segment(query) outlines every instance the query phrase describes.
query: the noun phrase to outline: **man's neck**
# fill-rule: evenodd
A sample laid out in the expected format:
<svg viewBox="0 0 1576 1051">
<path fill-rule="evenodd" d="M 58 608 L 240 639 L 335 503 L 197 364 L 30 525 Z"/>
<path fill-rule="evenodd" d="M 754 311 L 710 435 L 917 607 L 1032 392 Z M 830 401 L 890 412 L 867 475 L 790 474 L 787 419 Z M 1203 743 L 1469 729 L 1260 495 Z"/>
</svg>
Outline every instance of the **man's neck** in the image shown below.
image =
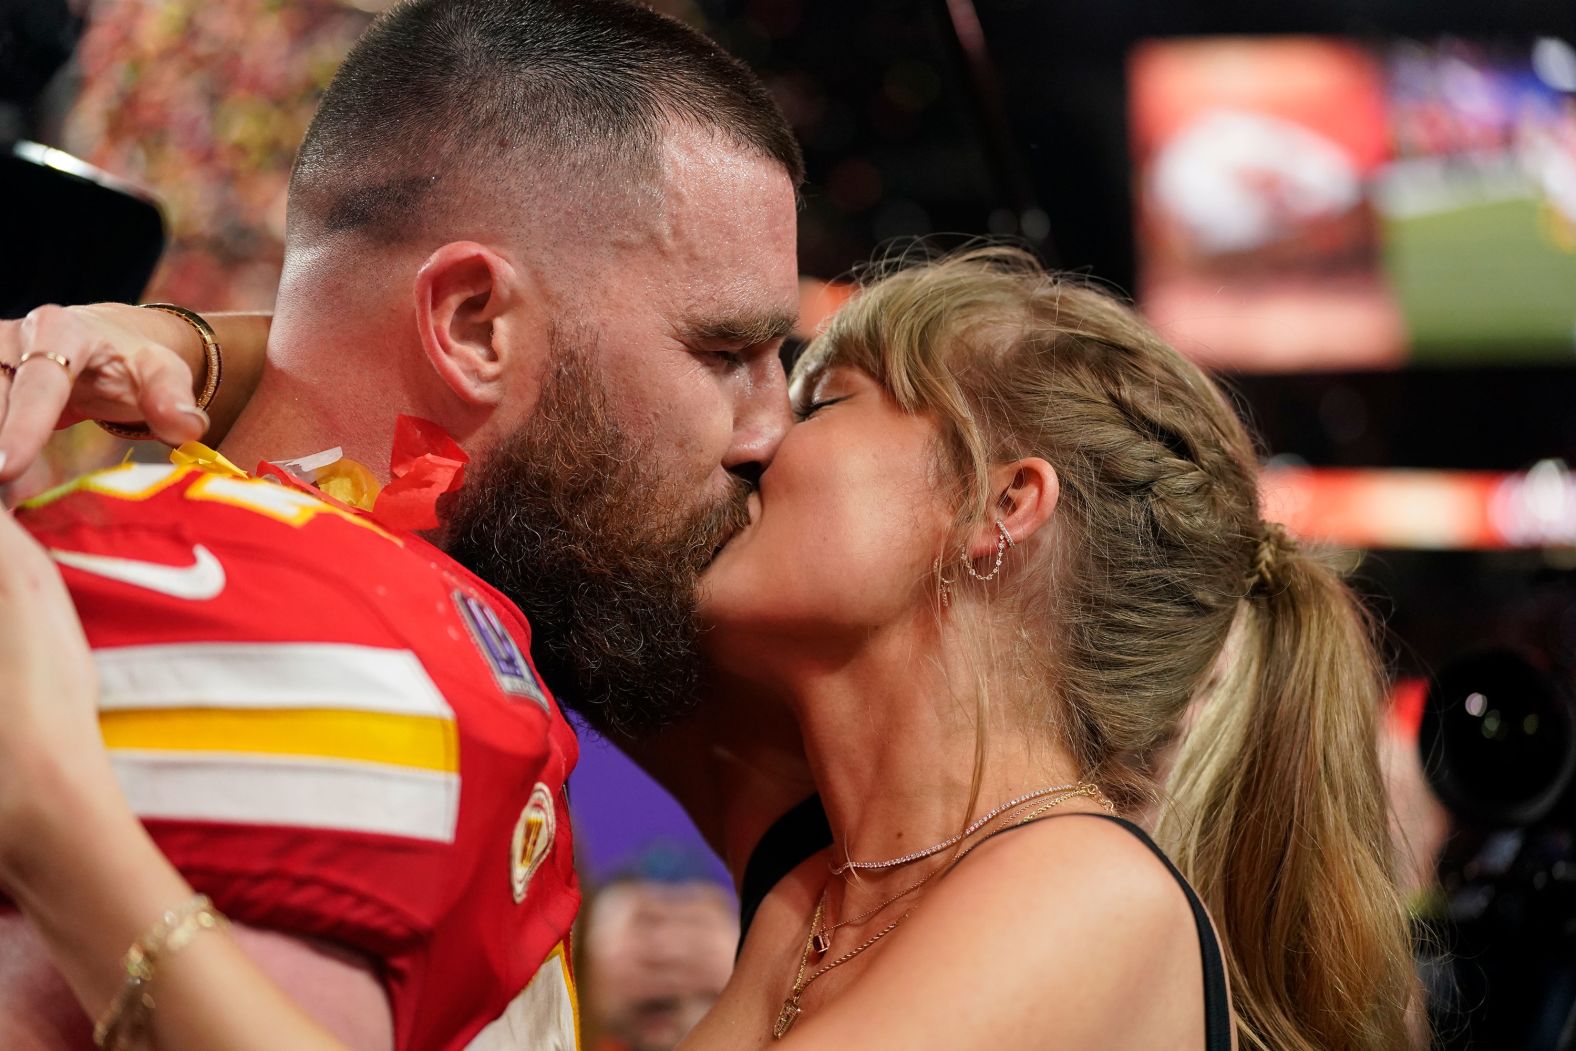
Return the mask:
<svg viewBox="0 0 1576 1051">
<path fill-rule="evenodd" d="M 389 462 L 397 410 L 384 404 L 374 413 L 346 398 L 338 401 L 316 385 L 300 383 L 285 372 L 266 369 L 257 390 L 218 450 L 243 470 L 252 471 L 260 461 L 298 458 L 338 446 L 346 457 L 359 461 L 383 483 L 389 479 Z"/>
</svg>

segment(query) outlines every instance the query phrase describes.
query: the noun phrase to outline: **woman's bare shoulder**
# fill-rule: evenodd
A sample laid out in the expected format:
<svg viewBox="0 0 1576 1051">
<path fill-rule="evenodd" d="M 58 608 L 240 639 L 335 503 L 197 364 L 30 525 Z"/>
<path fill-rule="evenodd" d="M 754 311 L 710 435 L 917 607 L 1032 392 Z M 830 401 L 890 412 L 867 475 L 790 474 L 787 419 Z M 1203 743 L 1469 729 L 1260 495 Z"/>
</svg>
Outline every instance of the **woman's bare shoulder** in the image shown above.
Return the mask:
<svg viewBox="0 0 1576 1051">
<path fill-rule="evenodd" d="M 1080 939 L 1091 954 L 1112 953 L 1128 943 L 1147 944 L 1162 932 L 1174 934 L 1196 952 L 1196 929 L 1185 891 L 1160 858 L 1128 829 L 1092 814 L 1069 814 L 1041 820 L 993 838 L 973 851 L 937 886 L 925 911 L 939 915 L 967 905 L 982 938 L 993 935 L 988 920 L 998 920 L 1003 936 L 1016 937 L 1027 929 L 1099 936 L 1093 944 Z M 1046 953 L 1058 951 L 1047 944 Z"/>
<path fill-rule="evenodd" d="M 1092 816 L 1072 815 L 1037 822 L 991 840 L 974 850 L 923 899 L 887 952 L 872 962 L 868 974 L 813 1027 L 837 1038 L 877 1036 L 860 1030 L 860 1018 L 902 1019 L 906 1047 L 1025 1047 L 1092 1048 L 1189 1047 L 1203 1033 L 1202 978 L 1196 929 L 1185 894 L 1160 859 L 1126 828 Z"/>
</svg>

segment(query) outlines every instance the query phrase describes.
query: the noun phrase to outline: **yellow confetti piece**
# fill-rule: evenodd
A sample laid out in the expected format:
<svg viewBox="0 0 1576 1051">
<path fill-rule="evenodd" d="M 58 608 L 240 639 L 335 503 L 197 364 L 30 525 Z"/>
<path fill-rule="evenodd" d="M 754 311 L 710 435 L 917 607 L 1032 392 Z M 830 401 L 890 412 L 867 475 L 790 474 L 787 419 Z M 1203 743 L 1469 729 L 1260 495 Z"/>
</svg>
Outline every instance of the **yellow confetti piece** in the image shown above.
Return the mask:
<svg viewBox="0 0 1576 1051">
<path fill-rule="evenodd" d="M 374 475 L 363 465 L 351 459 L 343 458 L 317 471 L 313 482 L 319 490 L 328 496 L 346 505 L 365 511 L 371 512 L 382 487 Z"/>
<path fill-rule="evenodd" d="M 170 461 L 177 466 L 191 466 L 208 473 L 246 479 L 247 474 L 218 452 L 199 442 L 192 441 L 184 444 L 170 452 Z"/>
</svg>

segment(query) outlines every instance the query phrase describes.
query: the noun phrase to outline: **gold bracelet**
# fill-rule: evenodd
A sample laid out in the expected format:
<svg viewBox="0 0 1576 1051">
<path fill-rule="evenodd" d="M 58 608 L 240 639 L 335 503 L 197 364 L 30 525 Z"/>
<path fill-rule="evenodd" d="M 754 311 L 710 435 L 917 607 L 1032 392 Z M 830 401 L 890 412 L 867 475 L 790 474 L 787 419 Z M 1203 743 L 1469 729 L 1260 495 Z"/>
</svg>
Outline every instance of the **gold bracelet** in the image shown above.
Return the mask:
<svg viewBox="0 0 1576 1051">
<path fill-rule="evenodd" d="M 103 1016 L 94 1026 L 94 1044 L 105 1051 L 132 1051 L 144 1037 L 155 1004 L 149 990 L 161 958 L 178 953 L 201 931 L 222 929 L 227 923 L 206 895 L 198 895 L 163 914 L 127 951 L 121 962 L 126 979 Z"/>
<path fill-rule="evenodd" d="M 203 387 L 196 400 L 198 410 L 206 410 L 216 396 L 222 377 L 222 350 L 211 325 L 198 313 L 175 304 L 165 303 L 149 303 L 141 305 L 147 309 L 152 309 L 171 314 L 184 320 L 195 330 L 203 343 L 205 359 L 205 370 Z M 108 433 L 129 440 L 147 440 L 153 437 L 151 430 L 145 423 L 131 425 L 99 420 L 95 424 Z"/>
</svg>

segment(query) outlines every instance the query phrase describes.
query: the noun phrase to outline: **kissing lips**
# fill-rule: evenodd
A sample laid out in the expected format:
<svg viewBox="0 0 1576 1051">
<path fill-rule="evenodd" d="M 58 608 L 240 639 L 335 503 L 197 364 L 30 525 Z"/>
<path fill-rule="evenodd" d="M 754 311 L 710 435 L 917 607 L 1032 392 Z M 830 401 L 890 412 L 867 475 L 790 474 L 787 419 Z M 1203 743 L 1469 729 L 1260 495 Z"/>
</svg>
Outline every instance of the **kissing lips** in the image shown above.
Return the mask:
<svg viewBox="0 0 1576 1051">
<path fill-rule="evenodd" d="M 708 565 L 718 557 L 733 541 L 756 523 L 761 509 L 761 502 L 757 492 L 752 490 L 746 500 L 737 524 L 725 531 L 708 559 Z"/>
</svg>

